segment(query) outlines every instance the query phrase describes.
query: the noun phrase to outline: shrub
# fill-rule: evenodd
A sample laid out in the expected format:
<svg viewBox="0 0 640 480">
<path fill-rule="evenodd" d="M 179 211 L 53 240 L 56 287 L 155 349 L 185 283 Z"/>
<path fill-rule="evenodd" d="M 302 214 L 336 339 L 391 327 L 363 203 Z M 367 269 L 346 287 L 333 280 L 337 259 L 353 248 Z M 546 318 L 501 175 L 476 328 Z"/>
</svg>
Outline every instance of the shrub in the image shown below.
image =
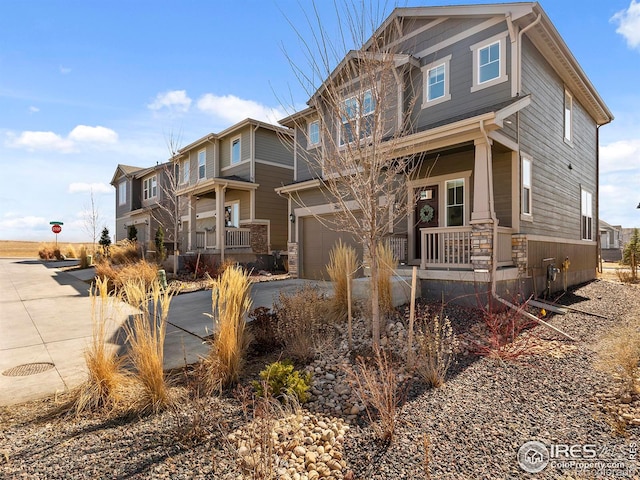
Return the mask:
<svg viewBox="0 0 640 480">
<path fill-rule="evenodd" d="M 248 274 L 238 266 L 227 270 L 212 284 L 212 315 L 215 335 L 213 344 L 208 355 L 203 362 L 206 390 L 210 393 L 214 391 L 219 391 L 237 382 L 244 362 L 244 358 L 250 339 L 246 325 L 245 315 L 249 312 L 251 304 L 250 292 L 251 284 Z"/>
<path fill-rule="evenodd" d="M 624 246 L 622 262 L 625 265 L 629 265 L 631 269 L 631 281 L 635 282 L 638 278 L 637 270 L 640 263 L 640 231 L 635 227 L 630 241 Z"/>
<path fill-rule="evenodd" d="M 184 272 L 195 278 L 205 278 L 207 275 L 212 278 L 216 278 L 225 271 L 219 267 L 214 257 L 205 255 L 199 257 L 196 255 L 188 255 L 184 257 Z"/>
<path fill-rule="evenodd" d="M 109 287 L 119 292 L 123 290 L 125 284 L 131 281 L 138 281 L 142 283 L 145 289 L 149 289 L 157 279 L 158 273 L 158 265 L 141 260 L 135 263 L 129 263 L 121 265 L 113 265 L 107 261 L 99 262 L 96 266 L 96 275 L 100 277 L 107 277 L 109 280 Z"/>
<path fill-rule="evenodd" d="M 113 245 L 109 248 L 110 260 L 114 265 L 133 263 L 141 259 L 136 242 L 128 240 L 123 240 Z"/>
<path fill-rule="evenodd" d="M 90 266 L 86 247 L 82 245 L 80 253 L 80 268 L 87 268 Z"/>
<path fill-rule="evenodd" d="M 98 242 L 102 249 L 105 256 L 108 256 L 109 253 L 109 249 L 112 243 L 109 231 L 107 227 L 104 227 L 101 233 L 101 236 Z"/>
<path fill-rule="evenodd" d="M 325 297 L 318 289 L 307 284 L 291 293 L 281 291 L 273 310 L 277 317 L 276 339 L 283 344 L 288 355 L 293 358 L 302 361 L 308 361 L 315 356 L 316 347 L 322 336 L 326 338 L 330 331 L 330 326 L 326 321 L 330 307 Z"/>
<path fill-rule="evenodd" d="M 272 362 L 265 369 L 260 372 L 260 377 L 263 382 L 254 381 L 253 384 L 259 396 L 272 396 L 283 402 L 287 402 L 289 398 L 295 398 L 298 402 L 303 403 L 308 400 L 308 391 L 311 385 L 311 373 L 305 373 L 295 370 L 293 364 L 288 360 Z"/>
<path fill-rule="evenodd" d="M 418 348 L 417 371 L 421 378 L 431 386 L 438 387 L 443 385 L 449 368 L 454 357 L 454 351 L 457 345 L 457 340 L 454 334 L 448 317 L 443 317 L 442 310 L 440 315 L 432 315 L 426 305 L 416 305 L 417 333 L 416 337 Z"/>
<path fill-rule="evenodd" d="M 139 309 L 139 313 L 132 314 L 132 323 L 125 323 L 125 329 L 129 346 L 129 357 L 135 370 L 135 376 L 142 387 L 142 393 L 139 397 L 137 408 L 141 411 L 159 412 L 172 404 L 168 384 L 164 375 L 164 344 L 167 320 L 172 294 L 170 289 L 162 289 L 158 281 L 154 281 L 149 288 L 141 279 L 128 279 L 123 286 L 123 292 L 128 303 Z"/>
<path fill-rule="evenodd" d="M 134 225 L 130 225 L 127 230 L 127 239 L 132 242 L 138 241 L 137 240 L 137 229 Z"/>
<path fill-rule="evenodd" d="M 354 248 L 345 244 L 340 239 L 329 253 L 330 258 L 330 262 L 327 266 L 327 271 L 333 284 L 333 295 L 331 302 L 332 315 L 335 320 L 340 321 L 346 320 L 348 311 L 348 289 L 351 289 L 352 282 L 352 278 L 357 269 L 357 261 L 356 252 Z"/>
<path fill-rule="evenodd" d="M 40 248 L 38 254 L 40 259 L 45 260 L 54 260 L 52 259 L 62 260 L 63 256 L 60 250 L 57 246 L 53 246 L 44 244 Z"/>
<path fill-rule="evenodd" d="M 378 245 L 378 281 L 379 297 L 380 315 L 388 315 L 394 310 L 392 292 L 392 285 L 391 280 L 397 267 L 397 261 L 394 257 L 393 252 L 389 244 L 383 243 Z"/>
<path fill-rule="evenodd" d="M 267 307 L 258 307 L 249 314 L 249 318 L 251 319 L 249 326 L 255 345 L 260 349 L 258 350 L 269 351 L 280 344 L 276 337 L 277 323 L 277 316 Z"/>
<path fill-rule="evenodd" d="M 159 226 L 156 232 L 154 241 L 156 253 L 156 258 L 159 263 L 163 262 L 166 257 L 166 249 L 164 243 L 164 231 L 162 227 L 163 226 Z"/>
<path fill-rule="evenodd" d="M 72 244 L 68 244 L 66 248 L 66 252 L 65 254 L 67 258 L 71 258 L 75 259 L 79 258 L 77 252 L 75 248 Z"/>
<path fill-rule="evenodd" d="M 84 354 L 88 372 L 88 379 L 75 393 L 75 398 L 73 408 L 76 414 L 86 411 L 111 410 L 118 407 L 123 399 L 123 391 L 130 381 L 129 376 L 124 372 L 122 359 L 117 356 L 114 347 L 108 343 L 109 323 L 112 319 L 109 311 L 111 298 L 108 293 L 106 278 L 97 278 L 90 291 L 93 325 L 91 342 Z"/>
<path fill-rule="evenodd" d="M 623 325 L 615 328 L 602 340 L 599 350 L 599 356 L 597 364 L 598 368 L 620 378 L 622 382 L 623 392 L 631 394 L 638 393 L 638 377 L 640 374 L 640 331 L 638 326 L 634 325 Z"/>
</svg>

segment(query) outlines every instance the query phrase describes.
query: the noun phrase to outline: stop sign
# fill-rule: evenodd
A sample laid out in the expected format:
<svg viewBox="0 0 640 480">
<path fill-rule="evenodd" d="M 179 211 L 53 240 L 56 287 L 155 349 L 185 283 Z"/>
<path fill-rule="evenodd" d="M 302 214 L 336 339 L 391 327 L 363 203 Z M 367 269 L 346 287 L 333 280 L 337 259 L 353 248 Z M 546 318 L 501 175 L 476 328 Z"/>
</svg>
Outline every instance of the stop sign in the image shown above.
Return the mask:
<svg viewBox="0 0 640 480">
<path fill-rule="evenodd" d="M 56 224 L 52 226 L 52 232 L 56 234 L 59 234 L 63 228 L 59 225 Z"/>
</svg>

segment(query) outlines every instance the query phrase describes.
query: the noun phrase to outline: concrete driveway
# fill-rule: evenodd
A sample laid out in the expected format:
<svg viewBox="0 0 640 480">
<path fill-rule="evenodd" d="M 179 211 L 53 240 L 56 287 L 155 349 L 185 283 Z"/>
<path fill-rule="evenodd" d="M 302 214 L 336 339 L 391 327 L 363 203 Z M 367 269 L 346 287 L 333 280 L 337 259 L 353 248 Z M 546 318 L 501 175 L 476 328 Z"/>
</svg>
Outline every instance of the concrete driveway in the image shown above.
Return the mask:
<svg viewBox="0 0 640 480">
<path fill-rule="evenodd" d="M 46 262 L 30 259 L 0 259 L 0 405 L 10 405 L 66 391 L 80 385 L 86 378 L 84 351 L 91 339 L 92 331 L 91 300 L 88 293 L 89 285 L 86 281 L 94 276 L 91 270 L 60 271 L 62 267 L 75 264 L 72 262 Z M 208 353 L 202 338 L 212 333 L 212 320 L 203 313 L 211 311 L 211 291 L 201 291 L 173 297 L 165 343 L 165 368 L 173 368 L 197 361 L 199 357 Z M 271 307 L 281 289 L 291 290 L 299 287 L 307 281 L 292 279 L 279 281 L 255 283 L 252 288 L 253 308 L 260 306 Z M 110 343 L 114 349 L 122 349 L 122 325 L 132 311 L 126 304 L 108 304 L 113 321 L 109 329 Z M 326 290 L 331 287 L 321 282 L 311 282 Z"/>
</svg>

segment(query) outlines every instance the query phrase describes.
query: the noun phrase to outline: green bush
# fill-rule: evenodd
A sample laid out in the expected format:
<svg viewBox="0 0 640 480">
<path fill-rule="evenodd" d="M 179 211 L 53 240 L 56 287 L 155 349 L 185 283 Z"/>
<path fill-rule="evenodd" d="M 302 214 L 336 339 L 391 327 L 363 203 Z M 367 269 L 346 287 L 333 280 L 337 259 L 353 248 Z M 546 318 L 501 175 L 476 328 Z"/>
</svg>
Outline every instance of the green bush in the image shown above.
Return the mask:
<svg viewBox="0 0 640 480">
<path fill-rule="evenodd" d="M 287 360 L 270 363 L 260 374 L 261 382 L 254 381 L 253 384 L 259 396 L 271 395 L 281 401 L 286 401 L 287 398 L 294 397 L 301 403 L 308 401 L 308 391 L 311 385 L 311 373 L 303 373 L 295 370 L 293 364 Z"/>
</svg>

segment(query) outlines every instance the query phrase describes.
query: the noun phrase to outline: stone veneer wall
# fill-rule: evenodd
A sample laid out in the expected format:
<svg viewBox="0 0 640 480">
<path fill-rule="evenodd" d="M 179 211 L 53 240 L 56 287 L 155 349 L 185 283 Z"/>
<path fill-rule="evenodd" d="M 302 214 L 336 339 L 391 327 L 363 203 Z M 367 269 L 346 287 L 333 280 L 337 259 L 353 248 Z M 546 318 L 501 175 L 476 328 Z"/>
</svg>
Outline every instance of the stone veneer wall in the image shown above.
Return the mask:
<svg viewBox="0 0 640 480">
<path fill-rule="evenodd" d="M 515 264 L 518 268 L 518 272 L 520 276 L 526 276 L 528 268 L 528 242 L 526 234 L 512 234 L 512 258 Z"/>
<path fill-rule="evenodd" d="M 299 258 L 298 252 L 299 250 L 297 242 L 288 242 L 288 272 L 292 278 L 297 278 L 299 274 L 299 270 L 298 266 Z"/>
<path fill-rule="evenodd" d="M 250 244 L 253 254 L 269 254 L 268 233 L 268 225 L 264 224 L 252 224 L 248 225 L 243 225 L 243 227 L 248 227 L 250 230 Z"/>
<path fill-rule="evenodd" d="M 474 270 L 484 270 L 491 271 L 491 263 L 493 252 L 493 226 L 491 222 L 472 223 L 471 242 L 471 260 Z"/>
</svg>

